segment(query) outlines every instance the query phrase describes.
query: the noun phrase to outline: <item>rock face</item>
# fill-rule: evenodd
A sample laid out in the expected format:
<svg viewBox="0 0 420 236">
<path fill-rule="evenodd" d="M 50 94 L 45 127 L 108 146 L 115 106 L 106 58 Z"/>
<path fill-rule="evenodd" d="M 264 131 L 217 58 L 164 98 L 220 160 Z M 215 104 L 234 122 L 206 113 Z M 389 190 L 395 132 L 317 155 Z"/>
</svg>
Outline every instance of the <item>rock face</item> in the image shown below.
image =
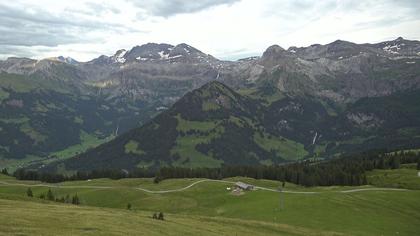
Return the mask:
<svg viewBox="0 0 420 236">
<path fill-rule="evenodd" d="M 0 62 L 0 70 L 9 73 L 35 75 L 52 78 L 64 77 L 73 78 L 79 83 L 95 88 L 100 88 L 102 95 L 112 97 L 122 96 L 145 100 L 158 100 L 168 105 L 187 92 L 213 80 L 219 80 L 236 89 L 268 81 L 283 92 L 294 94 L 308 94 L 343 103 L 352 102 L 364 97 L 381 96 L 412 88 L 418 88 L 420 84 L 419 72 L 420 54 L 420 42 L 399 38 L 395 40 L 373 44 L 359 44 L 338 40 L 326 45 L 315 44 L 308 47 L 291 47 L 286 50 L 277 45 L 270 46 L 261 57 L 249 58 L 233 62 L 219 60 L 187 44 L 175 45 L 150 43 L 134 47 L 130 50 L 121 49 L 111 56 L 102 56 L 85 63 L 80 63 L 70 58 L 59 57 L 56 59 L 34 60 L 22 58 L 13 58 Z"/>
<path fill-rule="evenodd" d="M 264 68 L 261 73 L 261 80 L 270 79 L 275 86 L 283 91 L 290 93 L 298 93 L 304 91 L 305 93 L 343 103 L 352 102 L 364 97 L 382 96 L 413 88 L 419 88 L 420 84 L 420 45 L 419 41 L 410 41 L 399 38 L 395 40 L 374 44 L 359 44 L 338 40 L 326 45 L 313 45 L 303 48 L 291 47 L 286 51 L 278 46 L 269 47 L 257 64 Z"/>
</svg>

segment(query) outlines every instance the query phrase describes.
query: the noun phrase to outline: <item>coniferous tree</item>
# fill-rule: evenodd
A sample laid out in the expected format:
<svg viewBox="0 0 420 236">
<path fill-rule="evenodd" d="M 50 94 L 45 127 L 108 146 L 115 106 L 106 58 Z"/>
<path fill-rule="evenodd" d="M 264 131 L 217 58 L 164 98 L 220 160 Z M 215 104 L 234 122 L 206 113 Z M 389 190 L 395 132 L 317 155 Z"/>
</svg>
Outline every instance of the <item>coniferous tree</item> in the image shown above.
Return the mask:
<svg viewBox="0 0 420 236">
<path fill-rule="evenodd" d="M 71 203 L 70 197 L 69 194 L 67 194 L 64 201 L 66 203 Z"/>
<path fill-rule="evenodd" d="M 158 217 L 157 218 L 157 213 L 154 213 L 152 217 L 153 219 L 157 219 Z"/>
<path fill-rule="evenodd" d="M 54 201 L 55 199 L 55 198 L 50 188 L 47 193 L 47 199 L 50 201 Z"/>
<path fill-rule="evenodd" d="M 366 175 L 364 174 L 363 176 L 362 185 L 367 185 L 368 183 Z"/>
<path fill-rule="evenodd" d="M 5 168 L 3 169 L 2 169 L 1 173 L 5 175 L 9 175 L 7 169 Z"/>
<path fill-rule="evenodd" d="M 164 220 L 164 215 L 161 211 L 158 216 L 159 221 L 160 220 Z"/>
<path fill-rule="evenodd" d="M 419 157 L 417 164 L 417 170 L 420 170 L 420 159 Z"/>
<path fill-rule="evenodd" d="M 157 174 L 154 179 L 154 183 L 156 183 L 156 184 L 163 180 L 163 177 L 159 174 Z"/>
<path fill-rule="evenodd" d="M 27 196 L 29 197 L 33 197 L 33 193 L 30 187 L 29 189 L 28 187 L 27 192 Z"/>
<path fill-rule="evenodd" d="M 77 194 L 73 196 L 72 200 L 72 204 L 77 205 L 81 204 L 80 203 L 79 197 L 77 195 Z"/>
<path fill-rule="evenodd" d="M 394 155 L 391 159 L 391 161 L 390 165 L 391 169 L 399 169 L 400 167 L 400 159 L 399 157 Z"/>
<path fill-rule="evenodd" d="M 127 210 L 131 210 L 131 206 L 132 207 L 130 202 L 129 204 L 128 202 L 127 206 Z"/>
</svg>

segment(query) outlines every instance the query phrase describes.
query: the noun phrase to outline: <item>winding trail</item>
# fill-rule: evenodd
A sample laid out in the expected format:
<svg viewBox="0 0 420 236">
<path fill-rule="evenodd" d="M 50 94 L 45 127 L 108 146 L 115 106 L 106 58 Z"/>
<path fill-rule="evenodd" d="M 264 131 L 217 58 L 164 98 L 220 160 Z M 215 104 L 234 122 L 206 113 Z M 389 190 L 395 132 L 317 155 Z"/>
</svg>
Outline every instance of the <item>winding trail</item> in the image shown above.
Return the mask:
<svg viewBox="0 0 420 236">
<path fill-rule="evenodd" d="M 64 188 L 68 188 L 70 189 L 75 188 L 98 189 L 117 189 L 121 187 L 113 186 L 106 186 L 84 185 L 77 185 L 73 186 L 69 185 L 51 184 L 35 184 L 13 183 L 5 181 L 0 181 L 0 185 L 11 186 L 36 187 Z M 194 186 L 204 182 L 217 182 L 222 183 L 235 184 L 235 181 L 217 180 L 207 179 L 203 179 L 192 183 L 188 186 L 176 189 L 162 190 L 151 190 L 139 187 L 123 187 L 124 188 L 129 188 L 142 191 L 147 193 L 154 194 L 161 194 L 168 193 L 185 191 Z M 293 191 L 285 190 L 281 191 L 282 193 L 301 194 L 321 194 L 326 192 L 349 193 L 359 192 L 366 191 L 409 191 L 408 189 L 392 188 L 358 188 L 356 189 L 345 190 L 337 191 L 322 191 L 318 192 L 302 191 Z M 269 188 L 257 186 L 254 186 L 256 189 L 273 192 L 281 192 L 277 189 Z"/>
<path fill-rule="evenodd" d="M 169 190 L 150 190 L 138 187 L 139 188 L 134 188 L 148 193 L 155 193 L 153 194 L 160 193 L 165 193 L 178 192 L 186 190 L 194 186 L 195 185 L 205 182 L 216 182 L 233 184 L 237 183 L 232 181 L 216 180 L 208 179 L 205 179 L 201 180 L 194 182 L 187 186 L 182 188 Z"/>
</svg>

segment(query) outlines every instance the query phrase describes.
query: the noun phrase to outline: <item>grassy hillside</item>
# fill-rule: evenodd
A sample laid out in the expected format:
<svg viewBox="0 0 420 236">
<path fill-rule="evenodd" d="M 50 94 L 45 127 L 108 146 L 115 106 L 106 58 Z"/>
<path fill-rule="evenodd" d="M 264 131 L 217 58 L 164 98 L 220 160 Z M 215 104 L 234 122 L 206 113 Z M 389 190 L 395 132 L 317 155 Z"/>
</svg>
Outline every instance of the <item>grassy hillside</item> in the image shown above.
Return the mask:
<svg viewBox="0 0 420 236">
<path fill-rule="evenodd" d="M 115 135 L 116 130 L 120 133 L 137 126 L 149 119 L 153 111 L 149 111 L 146 103 L 139 101 L 126 101 L 122 98 L 104 98 L 94 89 L 83 86 L 52 79 L 51 80 L 34 76 L 8 74 L 1 72 L 0 78 L 0 168 L 6 167 L 10 170 L 36 163 L 40 165 L 56 160 L 74 156 L 96 146 L 101 143 L 109 140 L 108 137 Z"/>
<path fill-rule="evenodd" d="M 333 102 L 309 96 L 285 94 L 281 93 L 272 85 L 267 85 L 237 92 L 221 83 L 213 81 L 185 95 L 170 108 L 157 116 L 150 122 L 141 127 L 132 130 L 113 140 L 61 163 L 48 166 L 43 170 L 47 171 L 109 169 L 124 169 L 131 170 L 137 167 L 156 168 L 164 166 L 179 166 L 191 168 L 200 167 L 218 167 L 222 165 L 269 165 L 311 158 L 327 159 L 332 157 L 375 149 L 402 149 L 420 147 L 419 126 L 419 111 L 417 103 L 420 91 L 415 90 L 404 93 L 397 93 L 390 96 L 361 99 L 354 103 L 339 106 Z"/>
<path fill-rule="evenodd" d="M 377 186 L 385 187 L 402 188 L 420 190 L 420 178 L 418 175 L 419 170 L 416 169 L 416 164 L 406 164 L 408 165 L 403 165 L 403 167 L 399 169 L 393 170 L 375 170 L 368 173 L 367 177 L 370 184 Z"/>
<path fill-rule="evenodd" d="M 286 183 L 285 190 L 300 192 L 316 192 L 307 194 L 299 193 L 283 193 L 283 209 L 280 209 L 280 197 L 279 193 L 261 190 L 251 191 L 239 196 L 232 195 L 227 189 L 233 185 L 229 183 L 209 182 L 203 182 L 183 191 L 168 193 L 149 193 L 142 191 L 138 187 L 151 190 L 167 190 L 185 187 L 199 180 L 195 179 L 183 179 L 165 180 L 155 185 L 151 179 L 123 179 L 119 180 L 99 179 L 96 180 L 67 182 L 50 186 L 55 195 L 60 197 L 69 194 L 77 193 L 81 200 L 83 209 L 87 206 L 103 207 L 117 209 L 118 214 L 126 214 L 124 210 L 128 202 L 132 204 L 134 210 L 150 212 L 159 211 L 175 215 L 181 219 L 207 219 L 204 217 L 216 217 L 220 224 L 229 225 L 230 219 L 234 222 L 258 221 L 276 227 L 284 226 L 293 232 L 299 234 L 299 229 L 304 230 L 302 234 L 310 232 L 317 234 L 329 234 L 326 232 L 335 232 L 350 235 L 393 235 L 397 233 L 401 235 L 413 235 L 420 230 L 420 206 L 418 202 L 420 191 L 416 190 L 408 191 L 377 191 L 341 192 L 345 190 L 354 189 L 354 187 L 327 187 L 305 188 Z M 8 177 L 0 179 L 0 194 L 1 198 L 28 200 L 25 195 L 28 186 L 20 186 L 15 184 L 37 184 L 37 182 L 18 181 Z M 242 178 L 234 178 L 227 181 L 242 181 L 263 187 L 276 188 L 281 184 L 275 181 L 257 180 Z M 49 187 L 45 186 L 31 186 L 35 196 L 47 191 Z M 271 233 L 253 232 L 257 235 L 266 235 Z M 368 186 L 361 186 L 362 190 L 372 188 Z M 73 207 L 65 205 L 66 209 L 74 210 Z M 260 225 L 261 230 L 268 230 L 265 226 Z M 215 225 L 225 232 L 226 228 Z M 4 185 L 5 181 L 13 186 Z M 113 212 L 114 210 L 106 209 L 106 211 Z M 183 214 L 186 218 L 177 215 Z M 192 225 L 199 222 L 191 222 Z"/>
<path fill-rule="evenodd" d="M 0 235 L 146 235 L 150 236 L 159 235 L 237 235 L 317 235 L 320 233 L 333 235 L 333 232 L 313 232 L 308 229 L 279 224 L 217 217 L 207 217 L 165 214 L 166 221 L 159 221 L 151 218 L 152 213 L 148 212 L 133 210 L 132 211 L 103 208 L 68 206 L 70 205 L 41 202 L 14 200 L 8 200 L 0 199 Z"/>
<path fill-rule="evenodd" d="M 149 123 L 137 129 L 132 130 L 112 141 L 78 156 L 77 158 L 65 161 L 62 166 L 69 170 L 88 170 L 102 168 L 111 168 L 132 169 L 136 167 L 151 167 L 155 168 L 167 165 L 189 167 L 219 167 L 223 164 L 262 164 L 279 163 L 289 160 L 302 159 L 307 153 L 304 149 L 304 145 L 278 136 L 273 136 L 267 133 L 261 123 L 256 117 L 256 113 L 260 106 L 258 102 L 247 97 L 242 96 L 223 84 L 215 81 L 185 95 L 168 110 L 159 115 Z M 45 168 L 51 171 L 57 169 L 55 165 Z"/>
</svg>

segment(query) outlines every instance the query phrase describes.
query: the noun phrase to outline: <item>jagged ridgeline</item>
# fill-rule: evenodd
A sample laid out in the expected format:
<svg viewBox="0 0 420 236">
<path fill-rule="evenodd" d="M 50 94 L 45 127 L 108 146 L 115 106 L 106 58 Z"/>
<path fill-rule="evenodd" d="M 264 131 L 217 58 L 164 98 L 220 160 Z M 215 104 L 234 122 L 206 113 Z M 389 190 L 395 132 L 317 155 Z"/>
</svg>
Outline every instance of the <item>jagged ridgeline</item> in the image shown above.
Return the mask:
<svg viewBox="0 0 420 236">
<path fill-rule="evenodd" d="M 98 169 L 107 165 L 118 168 L 155 167 L 166 165 L 197 166 L 218 166 L 224 164 L 269 164 L 308 158 L 329 158 L 353 152 L 379 148 L 419 148 L 419 120 L 418 91 L 420 87 L 420 42 L 398 38 L 394 40 L 373 44 L 359 44 L 338 40 L 325 45 L 316 44 L 306 47 L 284 49 L 276 45 L 269 47 L 261 56 L 232 61 L 223 61 L 186 44 L 175 45 L 150 43 L 127 50 L 119 50 L 112 56 L 103 55 L 88 62 L 78 62 L 74 59 L 61 57 L 38 60 L 23 58 L 10 58 L 0 62 L 0 166 L 12 170 L 29 165 L 40 166 L 75 156 L 133 128 L 137 129 L 111 143 L 113 147 L 96 154 L 105 147 L 90 151 L 92 158 L 81 158 L 81 162 L 94 160 L 84 168 L 92 168 L 97 159 Z M 231 87 L 208 85 L 189 93 L 211 81 L 218 81 Z M 172 106 L 177 101 L 176 105 L 153 120 L 156 115 Z M 137 128 L 151 120 L 150 124 Z"/>
<path fill-rule="evenodd" d="M 420 98 L 419 90 L 395 94 L 389 97 L 363 99 L 344 107 L 337 107 L 315 97 L 287 95 L 264 84 L 253 90 L 240 90 L 236 92 L 222 83 L 213 81 L 196 90 L 188 93 L 167 110 L 142 127 L 130 131 L 103 145 L 70 159 L 44 167 L 43 170 L 79 170 L 153 168 L 164 166 L 203 167 L 218 167 L 222 165 L 270 165 L 312 157 L 321 158 L 329 158 L 345 153 L 358 152 L 378 148 L 405 148 L 420 145 L 420 138 L 412 135 L 420 130 L 420 109 L 417 102 Z"/>
</svg>

